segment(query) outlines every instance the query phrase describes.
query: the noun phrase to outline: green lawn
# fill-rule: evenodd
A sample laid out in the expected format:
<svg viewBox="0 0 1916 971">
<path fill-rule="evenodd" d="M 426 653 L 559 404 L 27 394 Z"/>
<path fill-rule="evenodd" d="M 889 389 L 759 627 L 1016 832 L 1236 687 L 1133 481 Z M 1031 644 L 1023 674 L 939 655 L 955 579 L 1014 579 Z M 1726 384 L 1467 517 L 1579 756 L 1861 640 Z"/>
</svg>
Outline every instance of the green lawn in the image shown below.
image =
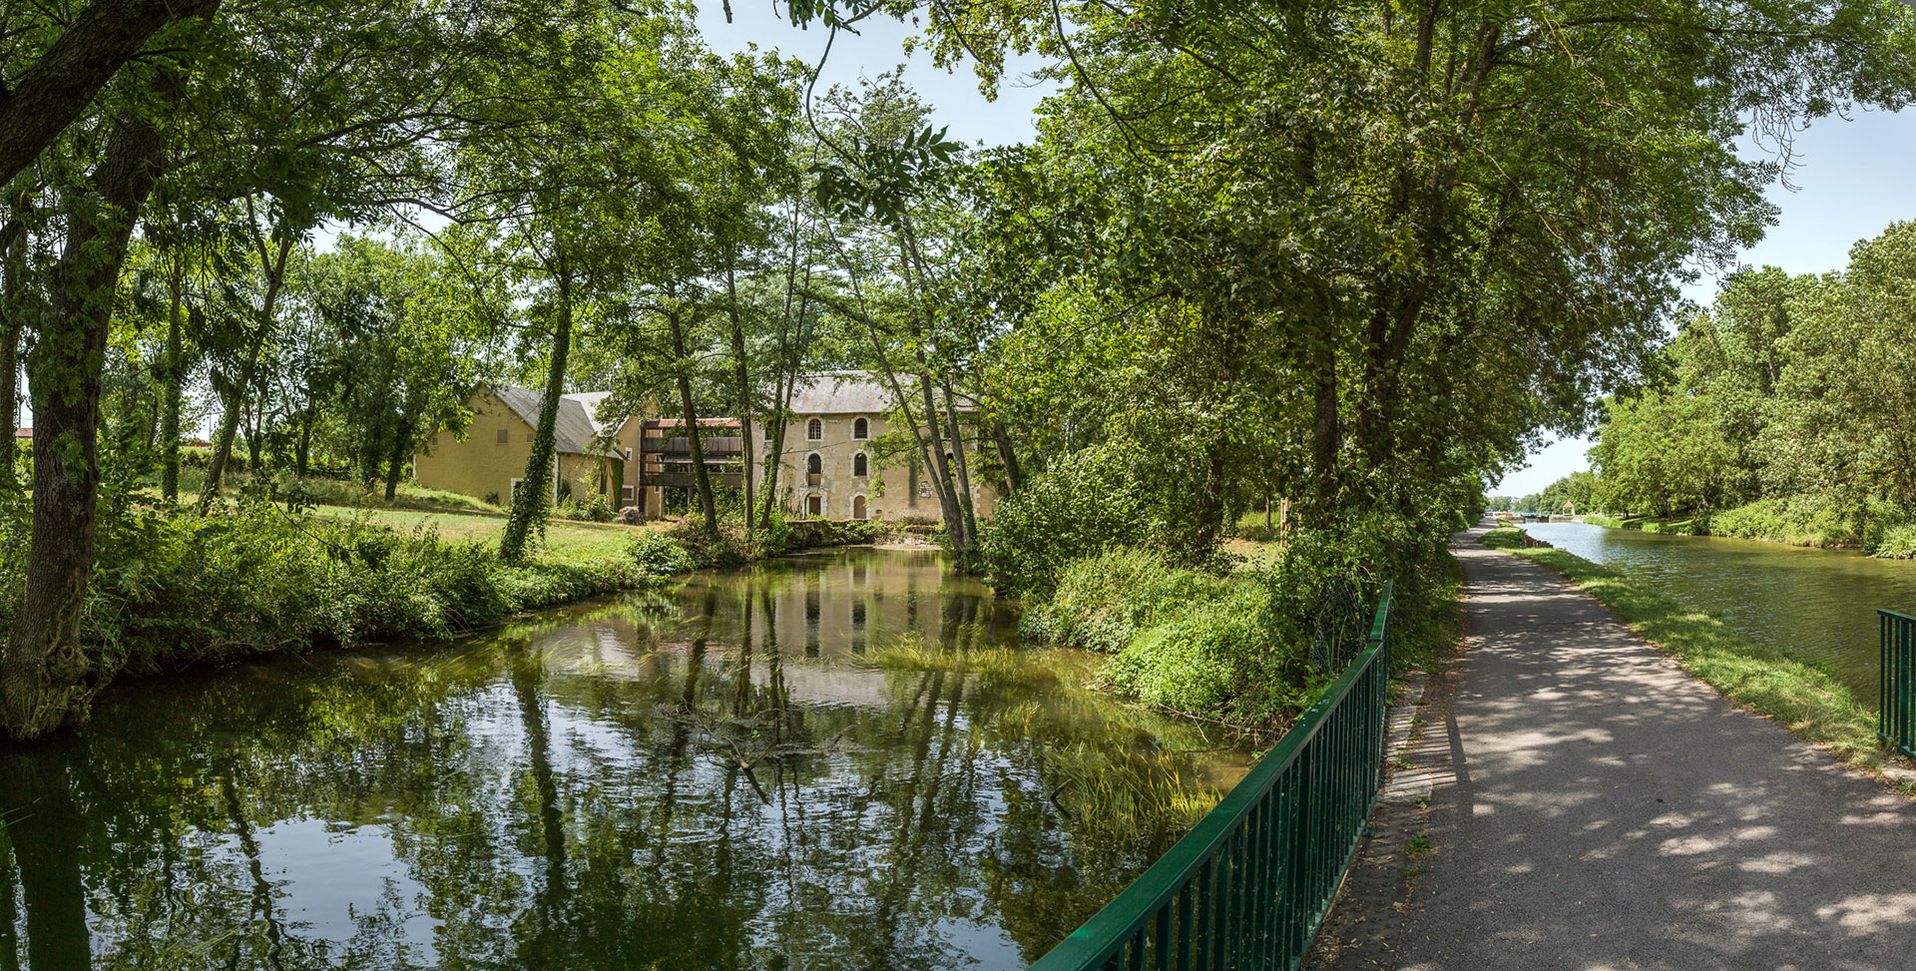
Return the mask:
<svg viewBox="0 0 1916 971">
<path fill-rule="evenodd" d="M 329 505 L 320 505 L 316 511 L 318 515 L 344 519 L 360 518 L 396 529 L 407 530 L 420 527 L 431 527 L 443 538 L 453 541 L 496 542 L 506 526 L 506 516 L 497 514 L 442 512 Z M 554 519 L 546 527 L 547 546 L 556 551 L 584 551 L 602 548 L 609 552 L 619 550 L 636 535 L 660 528 L 659 522 L 633 526 L 617 523 L 597 523 Z"/>
</svg>

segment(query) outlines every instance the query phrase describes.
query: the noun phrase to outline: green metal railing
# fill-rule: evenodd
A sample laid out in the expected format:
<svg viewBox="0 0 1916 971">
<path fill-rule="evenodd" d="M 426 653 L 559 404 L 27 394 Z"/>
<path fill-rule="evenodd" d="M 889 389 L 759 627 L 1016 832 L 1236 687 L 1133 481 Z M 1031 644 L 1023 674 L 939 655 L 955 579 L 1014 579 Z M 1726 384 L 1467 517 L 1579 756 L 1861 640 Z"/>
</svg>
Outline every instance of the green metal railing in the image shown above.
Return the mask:
<svg viewBox="0 0 1916 971">
<path fill-rule="evenodd" d="M 1916 758 L 1916 618 L 1891 610 L 1879 609 L 1879 682 L 1878 733 L 1880 740 L 1912 758 Z"/>
<path fill-rule="evenodd" d="M 1391 586 L 1387 583 L 1371 625 L 1367 646 L 1309 711 L 1218 805 L 1159 861 L 1033 966 L 1033 971 L 1272 968 L 1293 971 L 1301 964 L 1358 845 L 1382 778 L 1390 656 L 1389 617 Z"/>
</svg>

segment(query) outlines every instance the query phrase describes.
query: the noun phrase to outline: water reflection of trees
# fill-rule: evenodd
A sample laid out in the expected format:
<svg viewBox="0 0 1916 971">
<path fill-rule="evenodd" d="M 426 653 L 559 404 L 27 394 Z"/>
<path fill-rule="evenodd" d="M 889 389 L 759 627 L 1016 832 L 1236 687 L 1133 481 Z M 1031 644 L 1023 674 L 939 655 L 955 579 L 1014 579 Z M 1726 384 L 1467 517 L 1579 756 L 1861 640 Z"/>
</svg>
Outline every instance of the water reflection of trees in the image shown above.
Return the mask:
<svg viewBox="0 0 1916 971">
<path fill-rule="evenodd" d="M 1005 626 L 986 597 L 938 597 L 873 584 L 875 570 L 859 582 L 818 586 L 824 615 L 842 614 L 850 632 L 824 627 L 826 661 L 805 660 L 804 589 L 788 579 L 705 584 L 667 616 L 652 608 L 573 612 L 562 625 L 522 625 L 484 643 L 425 656 L 321 660 L 217 674 L 126 695 L 103 708 L 88 743 L 1 758 L 0 908 L 24 899 L 24 915 L 0 910 L 0 967 L 248 967 L 927 967 L 1030 960 L 1086 916 L 1175 837 L 1199 766 L 1190 729 L 1114 708 L 1052 672 L 990 658 Z M 332 850 L 389 877 L 377 897 L 355 901 L 348 932 L 318 925 L 302 872 L 275 862 L 298 822 L 326 821 Z M 908 612 L 924 620 L 918 661 L 840 664 L 857 629 L 892 651 Z M 833 690 L 795 689 L 828 676 Z"/>
</svg>

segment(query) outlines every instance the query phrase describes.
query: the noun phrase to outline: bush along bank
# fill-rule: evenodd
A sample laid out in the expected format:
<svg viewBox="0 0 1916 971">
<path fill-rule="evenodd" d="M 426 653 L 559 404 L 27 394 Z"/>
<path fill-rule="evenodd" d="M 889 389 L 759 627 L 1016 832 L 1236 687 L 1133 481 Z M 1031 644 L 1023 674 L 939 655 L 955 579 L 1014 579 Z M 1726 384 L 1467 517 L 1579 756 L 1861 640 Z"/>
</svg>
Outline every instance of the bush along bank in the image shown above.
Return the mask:
<svg viewBox="0 0 1916 971">
<path fill-rule="evenodd" d="M 1112 689 L 1152 706 L 1229 724 L 1266 735 L 1281 731 L 1309 706 L 1363 644 L 1386 573 L 1376 565 L 1394 561 L 1355 553 L 1368 545 L 1343 546 L 1328 536 L 1301 530 L 1270 564 L 1235 570 L 1183 566 L 1159 551 L 1120 546 L 1066 562 L 1048 593 L 1027 596 L 1020 630 L 1029 637 L 1110 654 L 1100 676 Z M 1446 657 L 1461 633 L 1461 574 L 1446 549 L 1428 546 L 1398 572 L 1393 612 L 1393 652 L 1397 671 L 1430 666 Z"/>
<path fill-rule="evenodd" d="M 121 674 L 148 674 L 268 652 L 414 638 L 442 638 L 499 623 L 513 614 L 606 593 L 650 586 L 700 565 L 694 555 L 672 537 L 645 532 L 621 548 L 542 553 L 518 565 L 504 564 L 491 545 L 446 542 L 429 530 L 399 531 L 361 521 L 302 515 L 256 500 L 203 515 L 141 506 L 104 516 L 81 632 L 99 684 Z M 11 624 L 28 538 L 26 510 L 14 502 L 0 525 L 0 570 L 9 587 L 0 597 L 0 623 Z"/>
<path fill-rule="evenodd" d="M 1916 558 L 1916 512 L 1892 503 L 1874 499 L 1858 507 L 1841 507 L 1816 495 L 1761 499 L 1727 509 L 1672 518 L 1619 518 L 1603 515 L 1584 515 L 1584 522 L 1596 525 L 1655 532 L 1751 539 L 1805 547 L 1859 549 L 1874 556 L 1889 558 Z"/>
<path fill-rule="evenodd" d="M 1799 736 L 1832 752 L 1853 766 L 1882 779 L 1891 757 L 1876 744 L 1875 717 L 1845 686 L 1825 670 L 1760 643 L 1735 630 L 1719 618 L 1668 597 L 1648 581 L 1602 566 L 1556 548 L 1523 548 L 1509 535 L 1520 530 L 1493 530 L 1483 540 L 1560 573 L 1598 599 L 1648 641 L 1672 657 L 1690 673 L 1735 702 L 1768 716 Z M 1916 794 L 1907 782 L 1899 784 L 1907 793 Z"/>
</svg>

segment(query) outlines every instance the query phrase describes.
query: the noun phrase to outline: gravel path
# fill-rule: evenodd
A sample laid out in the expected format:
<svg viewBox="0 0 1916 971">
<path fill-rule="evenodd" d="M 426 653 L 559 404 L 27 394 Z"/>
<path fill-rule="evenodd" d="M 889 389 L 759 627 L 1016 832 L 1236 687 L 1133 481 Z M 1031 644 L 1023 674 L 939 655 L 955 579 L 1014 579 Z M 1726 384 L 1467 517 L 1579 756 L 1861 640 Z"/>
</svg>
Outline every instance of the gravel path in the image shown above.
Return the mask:
<svg viewBox="0 0 1916 971">
<path fill-rule="evenodd" d="M 1767 719 L 1737 709 L 1628 630 L 1613 614 L 1553 572 L 1478 544 L 1474 531 L 1458 536 L 1455 549 L 1467 576 L 1467 638 L 1447 713 L 1425 729 L 1447 754 L 1431 800 L 1429 826 L 1437 850 L 1423 859 L 1410 901 L 1388 924 L 1390 965 L 1422 971 L 1691 969 L 1916 969 L 1916 808 L 1872 780 L 1857 776 Z"/>
</svg>

